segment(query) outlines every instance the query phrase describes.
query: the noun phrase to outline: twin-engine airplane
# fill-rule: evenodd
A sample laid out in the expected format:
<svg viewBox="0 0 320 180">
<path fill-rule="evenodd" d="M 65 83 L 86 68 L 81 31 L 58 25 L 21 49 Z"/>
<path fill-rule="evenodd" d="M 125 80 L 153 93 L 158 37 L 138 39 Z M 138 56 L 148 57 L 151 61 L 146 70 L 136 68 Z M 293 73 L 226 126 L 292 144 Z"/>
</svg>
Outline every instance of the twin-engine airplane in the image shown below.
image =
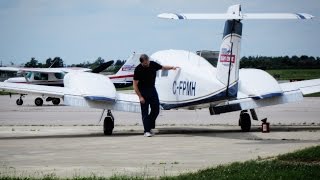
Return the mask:
<svg viewBox="0 0 320 180">
<path fill-rule="evenodd" d="M 160 14 L 159 17 L 173 19 L 226 19 L 217 67 L 216 69 L 203 58 L 191 52 L 180 50 L 165 50 L 154 53 L 151 58 L 161 64 L 168 64 L 181 67 L 175 71 L 159 71 L 156 80 L 156 86 L 159 96 L 161 109 L 166 110 L 183 108 L 188 109 L 208 108 L 211 115 L 236 111 L 241 111 L 239 123 L 241 127 L 242 131 L 250 131 L 251 125 L 251 119 L 258 120 L 257 116 L 254 109 L 261 107 L 286 103 L 299 101 L 303 100 L 303 95 L 318 92 L 320 92 L 320 79 L 311 80 L 280 84 L 270 75 L 264 71 L 256 69 L 239 69 L 240 49 L 242 30 L 242 20 L 251 19 L 313 19 L 312 15 L 302 13 L 296 14 L 283 13 L 279 14 L 242 14 L 240 5 L 230 6 L 226 14 L 174 14 L 170 13 Z M 114 118 L 110 110 L 130 112 L 140 112 L 140 105 L 138 97 L 134 94 L 127 94 L 116 91 L 115 87 L 110 79 L 98 74 L 82 72 L 70 72 L 64 78 L 64 87 L 60 87 L 38 86 L 26 84 L 0 83 L 0 89 L 12 92 L 25 93 L 31 93 L 52 96 L 64 99 L 64 105 L 104 109 L 103 112 L 108 109 L 108 113 L 104 120 L 104 133 L 107 135 L 112 133 L 114 126 Z"/>
<path fill-rule="evenodd" d="M 99 73 L 101 72 L 113 64 L 114 61 L 109 61 L 105 63 L 103 63 L 95 69 L 81 68 L 77 67 L 57 68 L 29 68 L 7 67 L 0 67 L 0 71 L 13 71 L 24 75 L 24 77 L 17 77 L 9 78 L 3 82 L 10 83 L 18 83 L 39 85 L 54 86 L 58 86 L 63 87 L 64 85 L 63 81 L 64 77 L 67 73 L 74 72 L 84 72 Z M 116 74 L 108 75 L 107 76 L 112 81 L 116 88 L 120 88 L 127 87 L 131 86 L 133 82 L 133 75 L 135 67 L 139 64 L 139 56 L 142 54 L 133 53 L 126 61 Z M 47 101 L 51 101 L 54 105 L 58 105 L 60 102 L 60 98 L 50 97 L 46 97 L 42 96 L 35 99 L 35 105 L 39 106 L 43 106 L 43 98 Z M 22 94 L 16 101 L 16 105 L 22 105 L 23 101 L 22 99 L 25 94 Z"/>
</svg>

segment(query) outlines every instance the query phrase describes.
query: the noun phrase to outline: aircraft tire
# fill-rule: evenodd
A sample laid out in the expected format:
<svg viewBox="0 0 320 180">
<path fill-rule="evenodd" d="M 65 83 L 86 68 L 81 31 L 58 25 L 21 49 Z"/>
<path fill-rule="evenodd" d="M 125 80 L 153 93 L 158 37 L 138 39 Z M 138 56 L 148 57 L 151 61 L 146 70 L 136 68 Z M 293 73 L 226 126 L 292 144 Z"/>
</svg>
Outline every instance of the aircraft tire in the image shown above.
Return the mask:
<svg viewBox="0 0 320 180">
<path fill-rule="evenodd" d="M 35 99 L 35 105 L 38 106 L 42 106 L 43 104 L 43 99 L 39 97 Z"/>
<path fill-rule="evenodd" d="M 59 105 L 60 103 L 60 98 L 53 98 L 52 101 L 53 105 Z"/>
<path fill-rule="evenodd" d="M 103 127 L 104 135 L 112 135 L 114 127 L 114 120 L 111 116 L 107 116 L 106 118 L 105 116 Z"/>
<path fill-rule="evenodd" d="M 16 104 L 19 106 L 23 105 L 23 100 L 20 98 L 16 100 Z"/>
<path fill-rule="evenodd" d="M 251 128 L 251 119 L 249 113 L 245 112 L 244 113 L 240 113 L 240 123 L 239 121 L 241 128 L 242 132 L 249 132 Z"/>
</svg>

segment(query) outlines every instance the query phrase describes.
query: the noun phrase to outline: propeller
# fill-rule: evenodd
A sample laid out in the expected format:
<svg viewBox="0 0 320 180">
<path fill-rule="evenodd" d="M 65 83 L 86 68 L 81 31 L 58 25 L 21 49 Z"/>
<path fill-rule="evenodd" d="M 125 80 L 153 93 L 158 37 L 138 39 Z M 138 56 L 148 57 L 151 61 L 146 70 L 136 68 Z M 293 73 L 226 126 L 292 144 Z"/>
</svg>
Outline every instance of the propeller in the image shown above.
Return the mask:
<svg viewBox="0 0 320 180">
<path fill-rule="evenodd" d="M 95 68 L 90 72 L 95 73 L 99 73 L 106 69 L 114 63 L 114 61 L 112 60 L 110 61 L 109 61 L 105 63 L 103 63 L 96 68 Z"/>
</svg>

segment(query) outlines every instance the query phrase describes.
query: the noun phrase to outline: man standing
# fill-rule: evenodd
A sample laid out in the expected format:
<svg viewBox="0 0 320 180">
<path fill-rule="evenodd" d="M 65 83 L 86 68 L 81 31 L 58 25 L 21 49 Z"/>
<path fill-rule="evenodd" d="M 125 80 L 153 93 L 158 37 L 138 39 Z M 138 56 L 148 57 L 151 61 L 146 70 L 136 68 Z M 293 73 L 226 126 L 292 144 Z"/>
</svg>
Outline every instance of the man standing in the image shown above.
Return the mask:
<svg viewBox="0 0 320 180">
<path fill-rule="evenodd" d="M 169 70 L 173 69 L 174 70 L 178 67 L 168 66 L 163 66 L 154 61 L 150 61 L 149 58 L 145 53 L 140 56 L 140 64 L 135 68 L 133 86 L 136 93 L 139 97 L 141 107 L 142 119 L 144 127 L 144 137 L 150 137 L 155 134 L 151 130 L 155 128 L 155 121 L 159 113 L 160 106 L 159 101 L 158 94 L 155 87 L 156 72 L 161 69 L 164 70 Z M 151 109 L 150 115 L 149 113 L 149 104 Z"/>
</svg>

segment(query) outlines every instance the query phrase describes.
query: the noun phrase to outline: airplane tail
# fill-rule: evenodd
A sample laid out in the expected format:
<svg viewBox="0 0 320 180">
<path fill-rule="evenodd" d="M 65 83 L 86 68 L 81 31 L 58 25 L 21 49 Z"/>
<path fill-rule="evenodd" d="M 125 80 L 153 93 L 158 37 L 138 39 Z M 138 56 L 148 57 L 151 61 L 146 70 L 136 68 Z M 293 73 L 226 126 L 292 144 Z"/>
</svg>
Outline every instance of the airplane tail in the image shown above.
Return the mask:
<svg viewBox="0 0 320 180">
<path fill-rule="evenodd" d="M 294 20 L 298 19 L 305 20 L 315 18 L 311 15 L 306 13 L 241 13 L 241 5 L 237 4 L 229 7 L 227 13 L 200 14 L 182 13 L 183 14 L 171 13 L 163 13 L 158 15 L 159 18 L 167 19 L 182 20 L 226 20 L 224 30 L 223 36 L 223 40 L 220 48 L 220 52 L 217 65 L 217 79 L 226 86 L 227 90 L 226 96 L 235 95 L 232 90 L 238 88 L 229 88 L 232 87 L 236 87 L 239 78 L 240 52 L 241 39 L 242 31 L 242 20 L 248 20 L 252 19 L 257 20 L 287 20 L 291 19 Z"/>
<path fill-rule="evenodd" d="M 227 87 L 232 86 L 237 82 L 239 78 L 240 54 L 241 41 L 242 31 L 242 23 L 238 20 L 232 19 L 234 20 L 227 20 L 225 23 L 222 43 L 220 47 L 220 51 L 217 66 L 217 79 Z M 227 14 L 241 14 L 241 9 L 238 5 L 229 7 Z"/>
<path fill-rule="evenodd" d="M 141 54 L 135 53 L 133 53 L 126 61 L 125 63 L 119 70 L 116 74 L 110 75 L 108 76 L 112 81 L 114 84 L 116 88 L 122 88 L 131 86 L 133 82 L 134 71 L 136 66 L 140 64 L 139 58 Z"/>
<path fill-rule="evenodd" d="M 140 53 L 136 53 L 134 52 L 126 61 L 124 64 L 114 76 L 123 76 L 132 75 L 136 66 L 140 64 L 139 58 L 141 54 Z"/>
</svg>

